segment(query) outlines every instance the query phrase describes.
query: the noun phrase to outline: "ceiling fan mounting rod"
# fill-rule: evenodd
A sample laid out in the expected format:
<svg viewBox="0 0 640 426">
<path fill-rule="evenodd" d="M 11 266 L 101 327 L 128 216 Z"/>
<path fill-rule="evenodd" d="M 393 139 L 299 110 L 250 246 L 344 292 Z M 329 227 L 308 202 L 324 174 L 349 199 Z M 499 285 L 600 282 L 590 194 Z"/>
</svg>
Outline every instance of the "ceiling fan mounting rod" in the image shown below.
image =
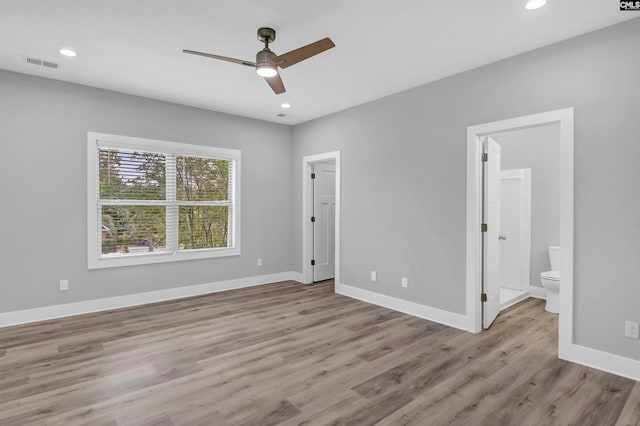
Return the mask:
<svg viewBox="0 0 640 426">
<path fill-rule="evenodd" d="M 271 43 L 275 41 L 276 36 L 276 32 L 274 29 L 267 27 L 260 27 L 257 32 L 257 36 L 260 41 L 265 43 L 265 49 L 269 49 L 268 48 L 269 43 Z"/>
</svg>

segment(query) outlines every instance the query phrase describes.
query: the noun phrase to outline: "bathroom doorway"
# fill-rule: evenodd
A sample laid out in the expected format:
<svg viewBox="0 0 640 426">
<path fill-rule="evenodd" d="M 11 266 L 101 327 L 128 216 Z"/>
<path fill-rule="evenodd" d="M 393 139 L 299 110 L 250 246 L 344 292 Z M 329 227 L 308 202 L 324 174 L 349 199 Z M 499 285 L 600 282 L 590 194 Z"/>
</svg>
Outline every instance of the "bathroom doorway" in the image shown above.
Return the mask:
<svg viewBox="0 0 640 426">
<path fill-rule="evenodd" d="M 530 293 L 526 296 L 519 292 L 518 297 L 540 296 L 543 291 L 539 276 L 539 265 L 549 269 L 548 253 L 540 249 L 536 239 L 546 239 L 545 246 L 558 244 L 549 238 L 535 233 L 535 209 L 547 206 L 550 210 L 557 209 L 555 216 L 559 225 L 559 244 L 561 248 L 562 290 L 560 294 L 560 315 L 559 350 L 560 358 L 572 342 L 573 290 L 573 109 L 565 109 L 468 127 L 467 188 L 467 317 L 470 331 L 477 332 L 487 328 L 500 310 L 500 285 L 522 287 L 526 284 L 526 263 L 513 270 L 509 283 L 501 283 L 500 244 L 509 241 L 509 236 L 501 232 L 502 198 L 501 176 L 503 171 L 522 176 L 527 173 L 522 169 L 530 169 L 532 191 L 531 204 L 531 224 L 529 272 L 529 289 L 514 289 Z M 559 175 L 554 183 L 545 183 L 557 190 L 559 200 L 550 207 L 551 201 L 545 202 L 544 197 L 536 203 L 535 189 L 538 165 L 534 167 L 512 161 L 519 155 L 530 161 L 532 155 L 517 149 L 507 158 L 507 152 L 512 152 L 507 146 L 512 144 L 504 138 L 527 129 L 534 131 L 554 127 L 559 139 L 557 158 L 559 166 Z M 526 231 L 514 236 L 520 249 L 515 253 L 510 250 L 506 260 L 510 256 L 521 260 L 525 255 L 522 239 Z M 522 217 L 526 201 L 522 201 L 519 208 L 510 219 L 519 218 L 520 228 L 524 227 Z M 486 205 L 483 196 L 487 189 L 490 184 L 493 189 L 487 193 Z M 544 160 L 545 154 L 540 154 L 539 160 Z M 484 170 L 487 164 L 492 165 L 488 170 Z M 513 282 L 515 276 L 521 279 Z M 512 207 L 509 212 L 514 213 Z"/>
<path fill-rule="evenodd" d="M 557 286 L 551 289 L 545 287 L 546 282 L 541 282 L 541 275 L 553 270 L 559 270 L 557 265 L 551 266 L 548 246 L 560 246 L 560 127 L 557 122 L 546 125 L 491 134 L 487 136 L 491 143 L 500 147 L 501 159 L 497 172 L 499 177 L 494 184 L 499 185 L 500 215 L 491 225 L 499 231 L 498 244 L 493 248 L 499 252 L 490 254 L 489 258 L 496 257 L 499 264 L 496 279 L 499 289 L 499 311 L 503 310 L 530 297 L 545 298 L 551 301 L 557 298 Z M 493 167 L 485 162 L 484 170 Z M 482 198 L 487 199 L 486 187 Z M 491 323 L 485 323 L 483 328 L 487 328 Z M 485 239 L 491 236 L 484 234 Z"/>
<path fill-rule="evenodd" d="M 557 122 L 539 126 L 494 133 L 483 137 L 483 192 L 482 197 L 485 228 L 482 232 L 483 248 L 483 306 L 483 328 L 488 329 L 501 311 L 530 297 L 547 299 L 546 310 L 557 314 L 558 280 L 541 279 L 550 276 L 552 271 L 559 273 L 558 265 L 551 266 L 550 246 L 557 248 L 560 244 L 560 188 L 560 127 Z"/>
</svg>

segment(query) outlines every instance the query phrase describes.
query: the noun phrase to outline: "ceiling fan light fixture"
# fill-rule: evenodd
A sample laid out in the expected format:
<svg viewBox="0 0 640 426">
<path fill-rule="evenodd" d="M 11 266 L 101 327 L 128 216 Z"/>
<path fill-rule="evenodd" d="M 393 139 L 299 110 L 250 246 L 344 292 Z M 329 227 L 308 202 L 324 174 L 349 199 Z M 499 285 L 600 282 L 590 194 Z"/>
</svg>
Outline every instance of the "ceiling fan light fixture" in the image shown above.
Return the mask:
<svg viewBox="0 0 640 426">
<path fill-rule="evenodd" d="M 268 64 L 260 64 L 256 66 L 256 71 L 258 75 L 266 78 L 275 76 L 278 74 L 276 69 L 274 65 Z"/>
<path fill-rule="evenodd" d="M 546 5 L 546 0 L 528 0 L 526 3 L 525 8 L 528 10 L 535 10 L 540 8 Z"/>
</svg>

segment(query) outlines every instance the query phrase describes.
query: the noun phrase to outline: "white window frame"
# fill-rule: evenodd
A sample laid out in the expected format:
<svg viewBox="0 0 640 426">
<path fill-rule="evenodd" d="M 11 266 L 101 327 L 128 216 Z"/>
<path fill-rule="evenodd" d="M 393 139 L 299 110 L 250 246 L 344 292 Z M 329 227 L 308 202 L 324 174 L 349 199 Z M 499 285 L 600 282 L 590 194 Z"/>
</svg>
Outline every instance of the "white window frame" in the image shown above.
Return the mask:
<svg viewBox="0 0 640 426">
<path fill-rule="evenodd" d="M 234 256 L 241 255 L 240 245 L 241 237 L 240 223 L 241 211 L 240 201 L 241 151 L 236 150 L 133 137 L 92 132 L 88 132 L 87 159 L 87 215 L 88 269 L 96 269 L 199 259 Z M 99 189 L 98 174 L 98 147 L 105 147 L 190 156 L 210 157 L 233 161 L 233 176 L 231 192 L 232 211 L 230 224 L 231 242 L 230 247 L 199 249 L 169 252 L 159 252 L 108 257 L 103 257 L 101 247 L 101 221 L 98 212 L 98 193 Z"/>
</svg>

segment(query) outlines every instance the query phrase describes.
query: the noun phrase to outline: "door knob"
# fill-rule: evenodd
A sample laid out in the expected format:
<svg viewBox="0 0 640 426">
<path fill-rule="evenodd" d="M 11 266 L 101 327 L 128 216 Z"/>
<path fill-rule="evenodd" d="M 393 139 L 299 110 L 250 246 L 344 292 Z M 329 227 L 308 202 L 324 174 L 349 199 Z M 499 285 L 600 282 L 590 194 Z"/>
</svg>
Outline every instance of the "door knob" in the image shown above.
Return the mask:
<svg viewBox="0 0 640 426">
<path fill-rule="evenodd" d="M 504 235 L 500 234 L 498 238 L 500 239 L 498 240 L 505 240 L 507 239 L 506 235 Z"/>
</svg>

